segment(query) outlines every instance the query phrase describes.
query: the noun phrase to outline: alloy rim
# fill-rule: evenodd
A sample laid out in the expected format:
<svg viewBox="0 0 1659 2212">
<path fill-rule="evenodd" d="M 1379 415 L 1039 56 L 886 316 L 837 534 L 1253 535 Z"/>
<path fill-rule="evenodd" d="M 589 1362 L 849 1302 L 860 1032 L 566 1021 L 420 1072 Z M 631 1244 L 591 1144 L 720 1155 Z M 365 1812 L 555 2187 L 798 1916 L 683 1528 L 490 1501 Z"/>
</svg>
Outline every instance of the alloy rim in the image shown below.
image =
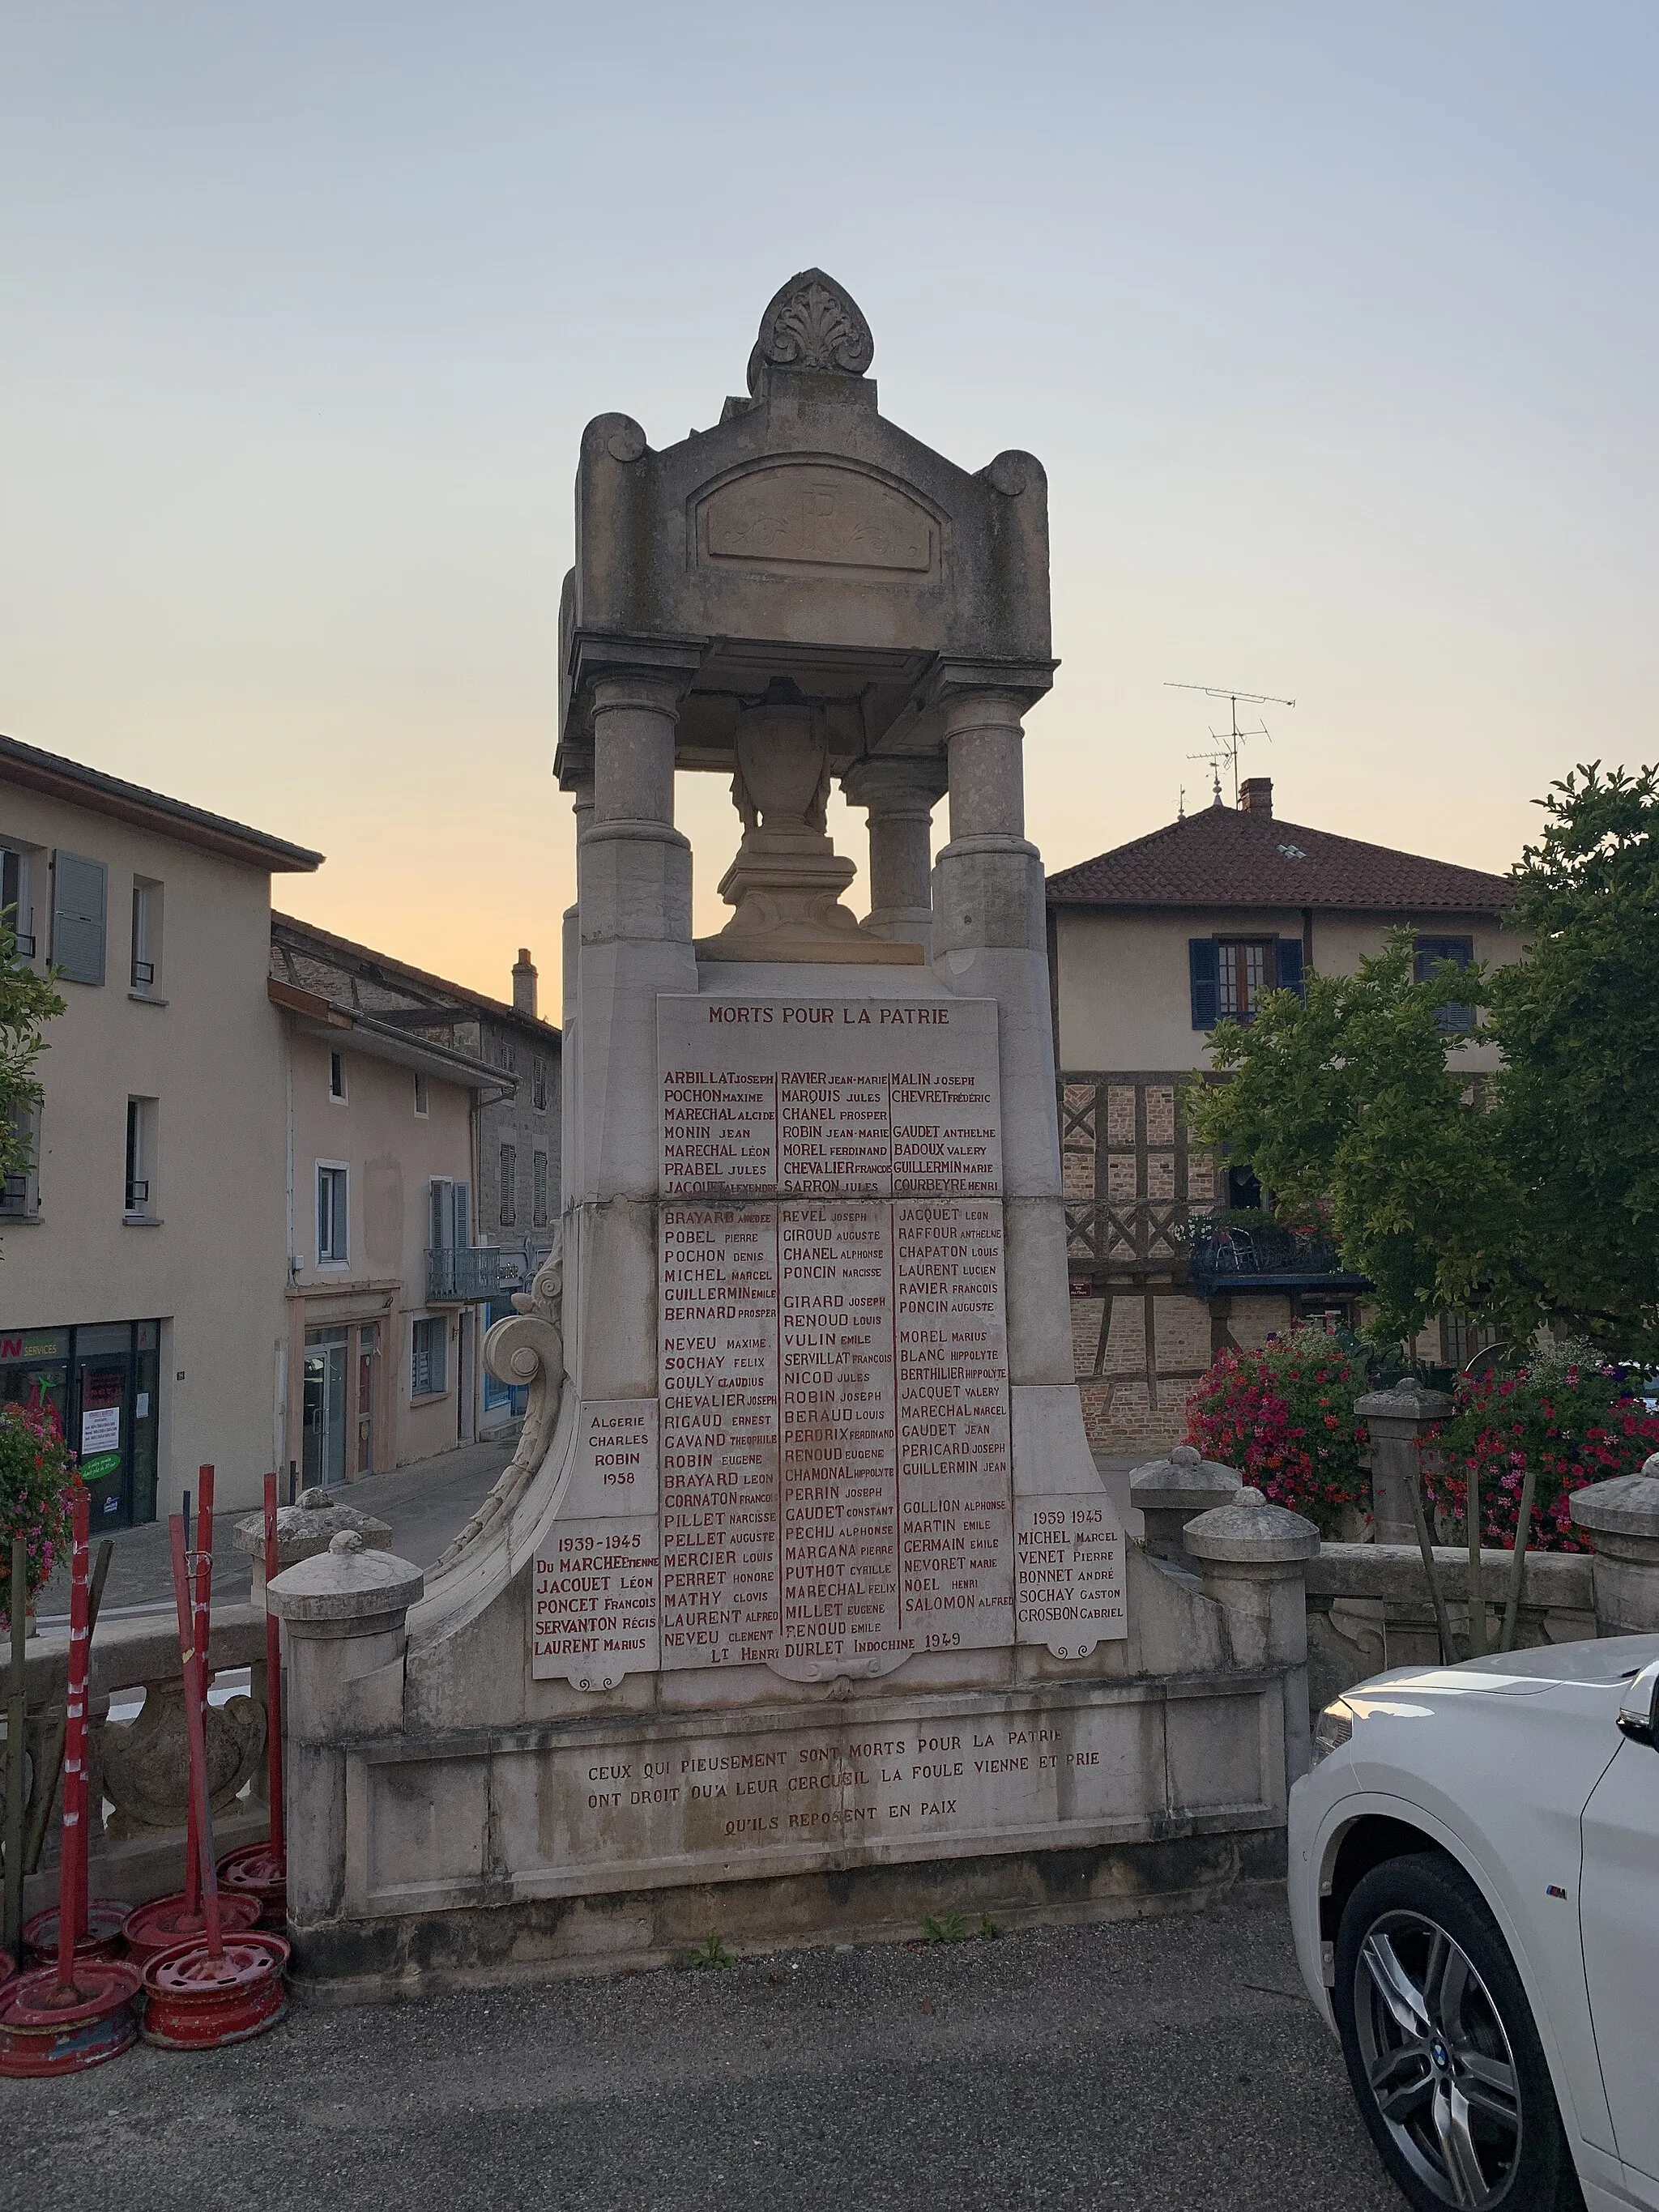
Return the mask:
<svg viewBox="0 0 1659 2212">
<path fill-rule="evenodd" d="M 1522 2137 L 1518 2069 L 1498 2007 L 1473 1961 L 1447 1931 L 1422 1914 L 1401 1910 L 1379 1916 L 1364 1936 L 1355 1968 L 1354 2014 L 1360 2054 L 1376 2106 L 1403 2160 L 1439 2201 L 1460 2212 L 1485 2212 L 1504 2202 L 1518 2172 Z"/>
</svg>

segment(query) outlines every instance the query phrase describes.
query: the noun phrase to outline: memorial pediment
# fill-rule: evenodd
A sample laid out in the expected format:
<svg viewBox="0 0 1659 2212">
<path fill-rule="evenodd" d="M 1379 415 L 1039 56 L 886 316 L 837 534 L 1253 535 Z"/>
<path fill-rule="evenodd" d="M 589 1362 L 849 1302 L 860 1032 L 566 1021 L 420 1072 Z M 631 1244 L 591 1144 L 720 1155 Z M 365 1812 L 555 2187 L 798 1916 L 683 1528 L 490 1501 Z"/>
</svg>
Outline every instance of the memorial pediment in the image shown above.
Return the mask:
<svg viewBox="0 0 1659 2212">
<path fill-rule="evenodd" d="M 592 687 L 611 667 L 668 654 L 688 694 L 680 728 L 681 766 L 712 766 L 725 744 L 734 663 L 779 653 L 793 673 L 827 655 L 836 664 L 831 696 L 860 700 L 860 752 L 901 741 L 905 750 L 938 750 L 944 739 L 936 727 L 898 738 L 925 714 L 940 665 L 957 659 L 1004 665 L 1030 696 L 1046 690 L 1051 676 L 1046 476 L 1032 455 L 1007 452 L 971 473 L 908 434 L 879 413 L 869 324 L 845 290 L 816 268 L 792 278 L 769 303 L 749 364 L 749 395 L 727 398 L 719 422 L 659 450 L 641 424 L 621 414 L 599 416 L 585 431 L 577 483 L 578 549 L 562 604 L 561 780 L 580 781 L 591 749 Z"/>
</svg>

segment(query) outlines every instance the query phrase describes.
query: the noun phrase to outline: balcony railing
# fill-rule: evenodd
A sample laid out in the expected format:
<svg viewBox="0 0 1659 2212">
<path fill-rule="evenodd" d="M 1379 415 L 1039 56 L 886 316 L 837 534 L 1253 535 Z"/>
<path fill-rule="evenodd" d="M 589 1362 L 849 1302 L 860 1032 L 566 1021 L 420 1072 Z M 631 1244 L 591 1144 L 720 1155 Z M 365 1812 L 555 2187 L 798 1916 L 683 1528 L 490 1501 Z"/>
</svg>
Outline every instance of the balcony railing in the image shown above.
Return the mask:
<svg viewBox="0 0 1659 2212">
<path fill-rule="evenodd" d="M 491 1247 L 428 1249 L 427 1255 L 427 1302 L 436 1304 L 485 1303 L 502 1293 L 501 1249 Z"/>
<path fill-rule="evenodd" d="M 1231 1287 L 1291 1288 L 1315 1278 L 1347 1287 L 1361 1287 L 1365 1280 L 1345 1269 L 1335 1245 L 1316 1232 L 1285 1227 L 1264 1213 L 1259 1222 L 1236 1214 L 1193 1217 L 1185 1227 L 1191 1284 L 1196 1294 L 1204 1298 Z"/>
</svg>

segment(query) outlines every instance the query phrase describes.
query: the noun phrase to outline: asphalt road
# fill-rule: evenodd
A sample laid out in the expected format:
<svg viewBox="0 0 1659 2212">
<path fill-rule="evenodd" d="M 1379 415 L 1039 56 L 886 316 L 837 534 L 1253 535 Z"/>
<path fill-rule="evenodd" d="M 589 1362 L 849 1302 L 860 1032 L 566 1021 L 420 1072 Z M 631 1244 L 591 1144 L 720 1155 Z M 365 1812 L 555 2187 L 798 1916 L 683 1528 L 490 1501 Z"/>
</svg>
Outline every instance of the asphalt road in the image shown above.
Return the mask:
<svg viewBox="0 0 1659 2212">
<path fill-rule="evenodd" d="M 779 1954 L 720 1972 L 670 1971 L 357 2011 L 295 2011 L 261 2041 L 219 2053 L 182 2056 L 143 2048 L 98 2070 L 52 2083 L 0 2081 L 0 2204 L 34 2212 L 124 2212 L 222 2204 L 377 2212 L 1400 2212 L 1351 2104 L 1339 2056 L 1301 1992 L 1281 1904 L 1273 1898 L 1191 1917 L 1023 1933 L 946 1948 L 895 1946 Z"/>
<path fill-rule="evenodd" d="M 423 1568 L 434 1563 L 484 1498 L 513 1454 L 514 1437 L 467 1445 L 384 1474 L 364 1477 L 341 1487 L 344 1501 L 376 1516 L 391 1525 L 392 1550 Z M 114 1613 L 173 1606 L 167 1524 L 159 1522 L 118 1533 L 102 1605 Z M 233 1544 L 233 1526 L 252 1509 L 245 1507 L 220 1514 L 216 1522 L 214 1595 L 219 1603 L 243 1602 L 250 1593 L 251 1560 Z M 49 1581 L 38 1603 L 40 1626 L 50 1628 L 66 1620 L 70 1598 L 66 1565 Z"/>
</svg>

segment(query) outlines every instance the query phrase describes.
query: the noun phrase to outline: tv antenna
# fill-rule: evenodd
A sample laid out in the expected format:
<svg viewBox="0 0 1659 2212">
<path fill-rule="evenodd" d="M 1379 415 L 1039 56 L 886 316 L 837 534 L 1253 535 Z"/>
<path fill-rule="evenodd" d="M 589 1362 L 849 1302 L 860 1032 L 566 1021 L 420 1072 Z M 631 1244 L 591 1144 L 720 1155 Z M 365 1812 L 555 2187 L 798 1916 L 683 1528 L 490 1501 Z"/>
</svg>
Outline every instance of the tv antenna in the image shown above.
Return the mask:
<svg viewBox="0 0 1659 2212">
<path fill-rule="evenodd" d="M 1206 686 L 1187 683 L 1168 682 L 1164 688 L 1191 689 L 1211 698 L 1229 700 L 1231 714 L 1230 729 L 1224 732 L 1210 732 L 1214 745 L 1211 751 L 1191 754 L 1188 758 L 1205 761 L 1212 768 L 1213 805 L 1222 805 L 1221 770 L 1224 763 L 1231 767 L 1235 808 L 1239 804 L 1239 747 L 1254 736 L 1272 737 L 1263 720 L 1255 730 L 1239 728 L 1237 708 L 1241 701 L 1248 704 L 1275 703 L 1295 708 L 1296 700 L 1271 695 L 1257 695 L 1229 687 Z"/>
</svg>

